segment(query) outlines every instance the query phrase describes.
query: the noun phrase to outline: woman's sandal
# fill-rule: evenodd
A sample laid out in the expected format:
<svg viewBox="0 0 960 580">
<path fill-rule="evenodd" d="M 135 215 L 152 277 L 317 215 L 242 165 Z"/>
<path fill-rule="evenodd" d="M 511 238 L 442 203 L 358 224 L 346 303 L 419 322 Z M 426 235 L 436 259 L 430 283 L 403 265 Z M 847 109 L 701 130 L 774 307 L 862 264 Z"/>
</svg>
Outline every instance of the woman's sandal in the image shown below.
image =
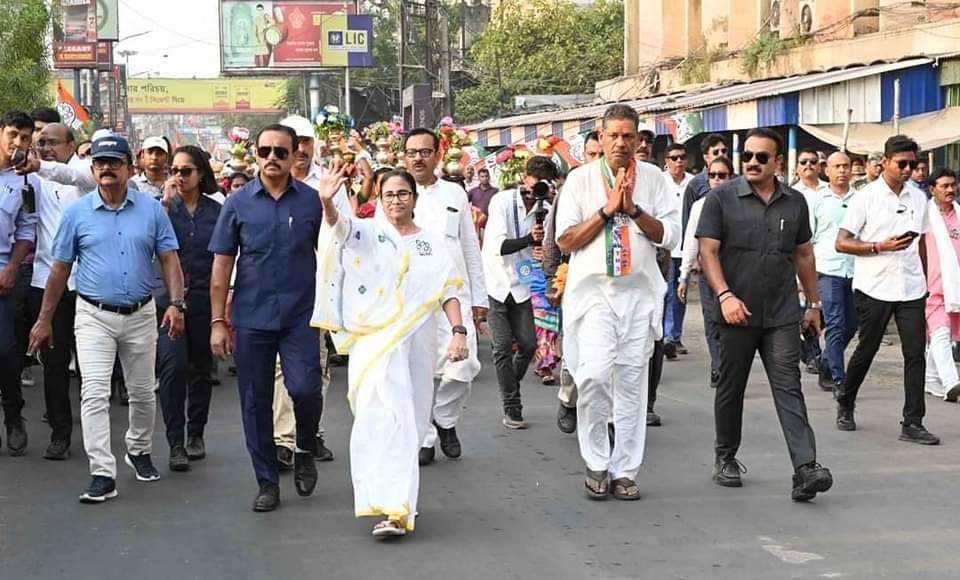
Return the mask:
<svg viewBox="0 0 960 580">
<path fill-rule="evenodd" d="M 615 479 L 611 482 L 612 488 L 611 493 L 616 499 L 626 501 L 635 501 L 641 498 L 639 487 L 637 486 L 636 482 L 629 478 L 624 477 Z"/>
<path fill-rule="evenodd" d="M 587 476 L 584 483 L 587 496 L 591 499 L 598 500 L 605 500 L 609 494 L 608 472 L 604 471 L 592 471 L 587 468 L 586 473 Z"/>
<path fill-rule="evenodd" d="M 373 528 L 372 535 L 376 537 L 397 537 L 406 535 L 406 530 L 400 522 L 388 519 L 380 522 Z"/>
</svg>

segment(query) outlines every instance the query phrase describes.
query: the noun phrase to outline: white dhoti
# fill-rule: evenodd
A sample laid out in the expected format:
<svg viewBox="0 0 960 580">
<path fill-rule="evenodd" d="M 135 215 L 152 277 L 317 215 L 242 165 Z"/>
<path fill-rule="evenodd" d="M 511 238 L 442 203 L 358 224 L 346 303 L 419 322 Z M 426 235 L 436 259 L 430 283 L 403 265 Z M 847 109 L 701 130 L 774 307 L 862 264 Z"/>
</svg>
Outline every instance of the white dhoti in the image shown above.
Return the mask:
<svg viewBox="0 0 960 580">
<path fill-rule="evenodd" d="M 960 382 L 960 377 L 953 356 L 951 333 L 951 329 L 947 327 L 941 327 L 934 330 L 931 334 L 926 355 L 926 366 L 925 389 L 928 393 L 942 398 L 952 388 Z"/>
<path fill-rule="evenodd" d="M 578 423 L 577 432 L 581 454 L 588 469 L 595 471 L 609 471 L 613 478 L 625 477 L 635 479 L 642 463 L 645 449 L 646 411 L 648 392 L 648 364 L 654 345 L 653 323 L 658 311 L 641 303 L 621 314 L 617 314 L 606 303 L 596 303 L 578 319 L 564 321 L 564 349 L 566 360 L 578 389 L 577 408 Z M 608 421 L 612 418 L 615 429 L 614 449 L 611 453 L 607 430 Z"/>
</svg>

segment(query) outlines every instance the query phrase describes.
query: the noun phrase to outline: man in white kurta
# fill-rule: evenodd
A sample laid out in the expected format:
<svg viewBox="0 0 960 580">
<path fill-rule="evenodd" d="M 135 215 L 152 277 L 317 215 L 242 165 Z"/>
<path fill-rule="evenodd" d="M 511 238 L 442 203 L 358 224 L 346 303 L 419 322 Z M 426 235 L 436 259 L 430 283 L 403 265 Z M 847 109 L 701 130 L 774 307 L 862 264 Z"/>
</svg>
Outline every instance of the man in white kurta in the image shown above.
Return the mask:
<svg viewBox="0 0 960 580">
<path fill-rule="evenodd" d="M 485 321 L 488 306 L 479 241 L 474 227 L 470 203 L 464 190 L 457 184 L 440 179 L 434 174 L 440 157 L 438 140 L 432 131 L 425 129 L 412 129 L 405 138 L 404 149 L 407 170 L 416 178 L 418 198 L 414 218 L 416 224 L 423 229 L 443 235 L 447 243 L 447 249 L 456 267 L 456 273 L 465 283 L 457 295 L 462 311 L 463 324 L 468 330 L 467 342 L 470 354 L 464 361 L 448 362 L 445 346 L 452 328 L 444 315 L 438 314 L 438 336 L 443 339 L 438 342 L 437 371 L 440 380 L 436 391 L 432 424 L 422 445 L 420 459 L 422 466 L 433 461 L 436 443 L 439 437 L 441 449 L 448 458 L 455 459 L 460 458 L 461 446 L 455 429 L 460 419 L 462 408 L 469 396 L 472 382 L 480 370 L 476 338 L 476 323 Z"/>
<path fill-rule="evenodd" d="M 612 215 L 604 211 L 613 177 L 604 158 L 572 171 L 558 200 L 556 232 L 562 249 L 565 237 L 599 219 L 606 223 L 597 235 L 580 247 L 573 247 L 563 299 L 563 347 L 568 367 L 579 389 L 577 433 L 582 456 L 589 471 L 607 473 L 614 479 L 634 480 L 643 461 L 649 362 L 655 341 L 662 336 L 662 312 L 667 285 L 656 262 L 657 246 L 670 250 L 680 241 L 680 208 L 656 166 L 636 162 L 631 201 L 637 206 Z M 614 106 L 605 114 L 604 133 L 601 139 L 609 163 L 616 168 L 617 149 L 624 148 L 631 121 L 636 136 L 636 112 Z M 618 260 L 608 252 L 611 227 L 628 237 L 628 261 Z M 642 220 L 662 224 L 662 238 L 658 243 L 649 238 L 637 222 Z M 612 415 L 615 432 L 613 452 L 608 439 L 607 422 Z M 616 130 L 618 135 L 611 138 L 607 132 Z"/>
</svg>

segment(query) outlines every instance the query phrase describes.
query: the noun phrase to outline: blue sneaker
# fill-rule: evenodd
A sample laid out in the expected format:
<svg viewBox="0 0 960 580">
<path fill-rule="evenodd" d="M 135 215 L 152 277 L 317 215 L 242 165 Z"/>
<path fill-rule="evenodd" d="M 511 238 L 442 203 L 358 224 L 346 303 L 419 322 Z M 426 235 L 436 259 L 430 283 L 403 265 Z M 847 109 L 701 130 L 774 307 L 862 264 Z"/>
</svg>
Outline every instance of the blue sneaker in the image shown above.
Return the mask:
<svg viewBox="0 0 960 580">
<path fill-rule="evenodd" d="M 94 476 L 89 487 L 83 494 L 79 496 L 79 502 L 88 504 L 102 503 L 109 499 L 117 498 L 118 494 L 114 479 L 104 476 Z"/>
<path fill-rule="evenodd" d="M 125 456 L 125 463 L 133 469 L 136 475 L 137 481 L 148 482 L 156 481 L 160 478 L 160 474 L 154 466 L 148 453 L 135 456 L 128 453 Z"/>
</svg>

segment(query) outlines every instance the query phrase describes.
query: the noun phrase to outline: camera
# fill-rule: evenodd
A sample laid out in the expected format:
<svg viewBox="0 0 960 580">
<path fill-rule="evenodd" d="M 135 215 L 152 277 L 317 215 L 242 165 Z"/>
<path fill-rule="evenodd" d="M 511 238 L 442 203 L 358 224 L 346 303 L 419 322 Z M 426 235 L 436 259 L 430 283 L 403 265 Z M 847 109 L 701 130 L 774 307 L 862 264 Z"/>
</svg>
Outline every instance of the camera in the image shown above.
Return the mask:
<svg viewBox="0 0 960 580">
<path fill-rule="evenodd" d="M 21 197 L 23 206 L 27 213 L 36 213 L 36 194 L 32 184 L 30 184 L 26 175 L 24 175 L 24 183 L 21 189 Z M 24 151 L 18 150 L 13 154 L 12 161 L 13 167 L 19 167 L 27 162 L 27 155 Z"/>
<path fill-rule="evenodd" d="M 540 180 L 529 189 L 522 190 L 522 194 L 532 196 L 535 201 L 536 205 L 534 212 L 535 219 L 535 223 L 542 227 L 545 221 L 547 211 L 544 207 L 544 202 L 549 201 L 549 196 L 554 186 L 549 180 Z M 536 242 L 535 245 L 540 246 L 541 242 Z"/>
</svg>

